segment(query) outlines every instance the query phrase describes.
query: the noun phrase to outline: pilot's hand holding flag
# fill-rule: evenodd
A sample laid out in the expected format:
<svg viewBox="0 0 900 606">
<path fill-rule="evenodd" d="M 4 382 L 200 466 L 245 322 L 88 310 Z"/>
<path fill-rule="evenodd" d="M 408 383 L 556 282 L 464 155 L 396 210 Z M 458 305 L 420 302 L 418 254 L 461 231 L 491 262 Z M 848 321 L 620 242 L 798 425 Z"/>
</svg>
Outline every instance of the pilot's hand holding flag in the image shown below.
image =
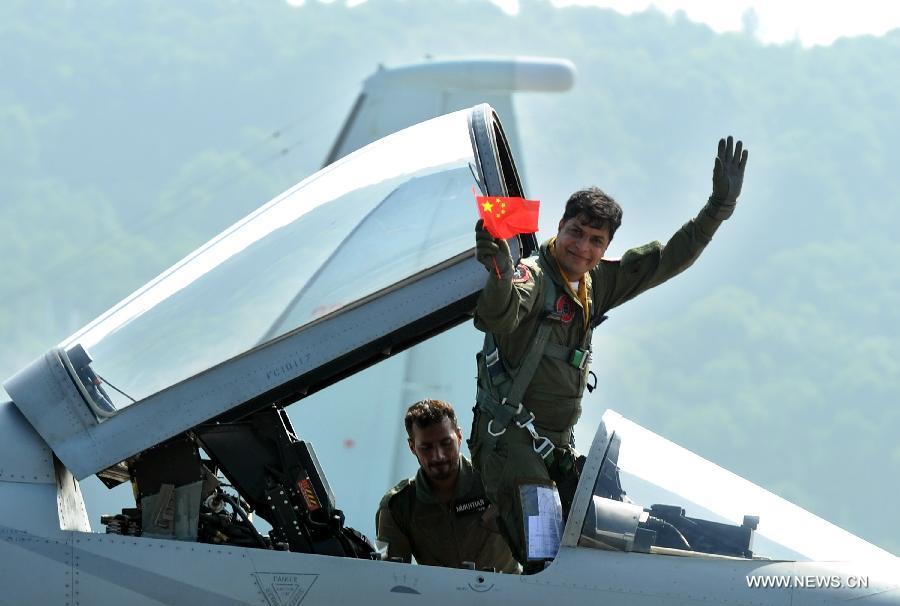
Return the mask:
<svg viewBox="0 0 900 606">
<path fill-rule="evenodd" d="M 476 196 L 476 200 L 480 219 L 476 225 L 476 257 L 488 270 L 496 273 L 498 279 L 511 279 L 513 271 L 511 255 L 506 239 L 522 233 L 534 233 L 538 230 L 539 201 L 528 200 L 517 197 Z"/>
<path fill-rule="evenodd" d="M 484 228 L 484 219 L 477 221 L 475 230 L 476 234 L 476 258 L 490 272 L 495 272 L 499 279 L 511 279 L 513 272 L 511 254 L 507 242 L 503 239 L 496 239 Z"/>
</svg>

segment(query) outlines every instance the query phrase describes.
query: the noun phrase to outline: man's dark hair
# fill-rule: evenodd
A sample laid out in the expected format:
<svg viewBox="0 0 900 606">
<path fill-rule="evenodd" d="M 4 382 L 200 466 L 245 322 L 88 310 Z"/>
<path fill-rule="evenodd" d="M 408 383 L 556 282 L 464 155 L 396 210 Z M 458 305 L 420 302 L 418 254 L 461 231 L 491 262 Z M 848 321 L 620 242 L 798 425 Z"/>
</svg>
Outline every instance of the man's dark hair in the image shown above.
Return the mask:
<svg viewBox="0 0 900 606">
<path fill-rule="evenodd" d="M 608 228 L 611 240 L 621 223 L 623 211 L 619 204 L 610 196 L 596 186 L 576 191 L 568 198 L 562 220 L 566 221 L 574 217 L 583 216 L 589 226 L 599 229 Z"/>
<path fill-rule="evenodd" d="M 449 403 L 443 401 L 431 399 L 425 399 L 410 406 L 405 416 L 405 426 L 409 437 L 412 437 L 412 430 L 413 424 L 422 429 L 442 422 L 443 418 L 449 418 L 454 429 L 459 429 L 455 412 Z"/>
</svg>

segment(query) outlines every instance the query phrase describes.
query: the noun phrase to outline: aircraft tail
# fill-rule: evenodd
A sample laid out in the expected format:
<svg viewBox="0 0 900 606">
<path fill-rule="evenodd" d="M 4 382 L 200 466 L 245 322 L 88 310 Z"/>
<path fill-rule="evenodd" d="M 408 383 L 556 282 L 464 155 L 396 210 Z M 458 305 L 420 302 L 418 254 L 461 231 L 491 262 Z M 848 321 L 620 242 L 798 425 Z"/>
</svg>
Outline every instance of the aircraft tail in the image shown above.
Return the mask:
<svg viewBox="0 0 900 606">
<path fill-rule="evenodd" d="M 563 59 L 524 57 L 469 57 L 440 60 L 432 60 L 389 68 L 382 66 L 367 79 L 323 165 L 327 165 L 377 139 L 422 121 L 481 103 L 490 103 L 500 117 L 515 158 L 521 158 L 519 136 L 512 104 L 512 92 L 564 92 L 573 86 L 576 72 L 573 62 Z"/>
</svg>

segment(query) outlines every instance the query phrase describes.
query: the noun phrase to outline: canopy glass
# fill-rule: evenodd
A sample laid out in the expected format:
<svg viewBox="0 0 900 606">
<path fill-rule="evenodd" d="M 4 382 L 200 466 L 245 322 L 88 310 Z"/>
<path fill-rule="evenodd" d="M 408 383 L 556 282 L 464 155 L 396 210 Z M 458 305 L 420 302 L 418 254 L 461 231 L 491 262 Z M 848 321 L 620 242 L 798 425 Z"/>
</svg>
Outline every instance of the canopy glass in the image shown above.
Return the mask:
<svg viewBox="0 0 900 606">
<path fill-rule="evenodd" d="M 89 385 L 94 401 L 109 414 L 275 338 L 304 328 L 311 323 L 471 249 L 475 209 L 472 189 L 478 187 L 473 149 L 465 110 L 434 119 L 377 141 L 313 175 L 243 219 L 60 344 L 76 370 L 84 361 L 83 349 L 93 359 L 90 368 L 100 379 L 91 381 L 106 393 L 104 397 Z"/>
</svg>

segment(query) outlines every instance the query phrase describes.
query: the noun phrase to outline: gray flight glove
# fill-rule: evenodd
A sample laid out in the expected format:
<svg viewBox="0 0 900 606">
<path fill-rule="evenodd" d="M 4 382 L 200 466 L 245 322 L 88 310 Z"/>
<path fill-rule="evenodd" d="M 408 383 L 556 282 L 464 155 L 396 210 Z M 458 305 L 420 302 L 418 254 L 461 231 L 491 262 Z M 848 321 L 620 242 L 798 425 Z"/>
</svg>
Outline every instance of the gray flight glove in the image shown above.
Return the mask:
<svg viewBox="0 0 900 606">
<path fill-rule="evenodd" d="M 743 145 L 742 141 L 738 141 L 733 147 L 733 137 L 728 135 L 727 139 L 720 139 L 718 146 L 718 152 L 715 161 L 713 176 L 713 189 L 706 208 L 707 214 L 720 221 L 730 218 L 736 205 L 736 201 L 741 191 L 744 173 L 748 155 L 748 150 L 742 150 Z"/>
<path fill-rule="evenodd" d="M 476 238 L 476 259 L 492 274 L 496 275 L 505 280 L 511 280 L 513 273 L 513 268 L 510 250 L 506 240 L 496 239 L 483 227 L 483 220 L 479 220 L 476 224 L 475 230 Z"/>
</svg>

